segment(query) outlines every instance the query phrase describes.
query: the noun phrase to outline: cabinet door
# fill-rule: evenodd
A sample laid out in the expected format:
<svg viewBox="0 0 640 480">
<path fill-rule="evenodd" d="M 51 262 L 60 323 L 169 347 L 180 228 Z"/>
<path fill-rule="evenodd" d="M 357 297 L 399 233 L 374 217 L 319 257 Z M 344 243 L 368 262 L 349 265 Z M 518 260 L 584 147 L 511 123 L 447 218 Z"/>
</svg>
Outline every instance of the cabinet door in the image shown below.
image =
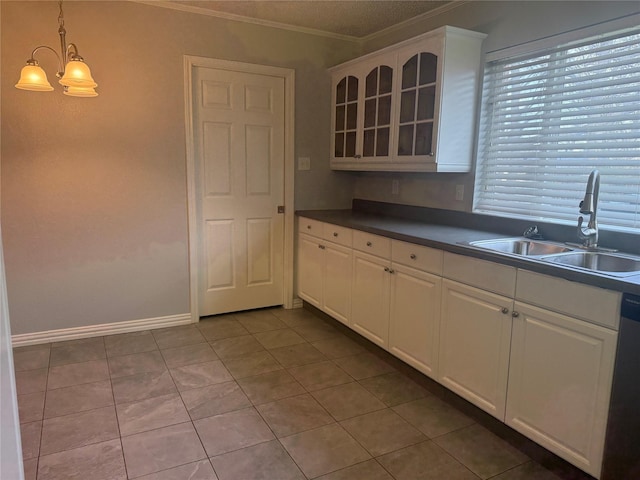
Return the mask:
<svg viewBox="0 0 640 480">
<path fill-rule="evenodd" d="M 389 260 L 354 251 L 353 258 L 352 305 L 351 325 L 354 330 L 382 347 L 387 348 L 389 323 L 389 297 L 390 275 L 389 270 L 390 264 Z"/>
<path fill-rule="evenodd" d="M 392 268 L 390 311 L 389 348 L 390 352 L 430 377 L 436 378 L 439 338 L 440 307 L 441 289 L 442 281 L 440 277 L 393 263 Z"/>
<path fill-rule="evenodd" d="M 338 76 L 334 79 L 332 96 L 333 100 L 332 125 L 332 157 L 334 161 L 347 161 L 351 163 L 358 153 L 357 146 L 359 142 L 358 128 L 359 120 L 359 93 L 361 81 L 357 76 L 351 75 Z"/>
<path fill-rule="evenodd" d="M 435 162 L 440 90 L 442 63 L 442 42 L 439 38 L 428 41 L 398 53 L 398 73 L 399 81 L 396 89 L 398 101 L 398 107 L 396 111 L 397 128 L 396 161 L 401 163 L 412 162 Z"/>
<path fill-rule="evenodd" d="M 441 383 L 479 407 L 501 420 L 504 420 L 511 334 L 511 315 L 512 299 L 448 280 L 443 280 L 442 311 L 440 330 L 440 349 L 438 375 Z"/>
<path fill-rule="evenodd" d="M 615 331 L 516 301 L 515 310 L 520 314 L 514 320 L 506 414 L 506 423 L 523 434 L 587 472 L 597 477 L 600 473 L 617 336 Z"/>
<path fill-rule="evenodd" d="M 325 241 L 324 259 L 323 292 L 323 310 L 330 315 L 348 326 L 351 312 L 351 291 L 352 269 L 352 252 L 350 248 L 342 247 Z"/>
<path fill-rule="evenodd" d="M 303 234 L 299 234 L 298 239 L 298 294 L 301 298 L 320 309 L 322 305 L 323 252 L 321 242 L 318 238 Z"/>
<path fill-rule="evenodd" d="M 388 162 L 390 158 L 391 147 L 392 92 L 394 76 L 394 68 L 388 64 L 394 65 L 395 60 L 368 68 L 364 77 L 362 135 L 362 144 L 360 150 L 363 161 L 381 161 Z"/>
</svg>

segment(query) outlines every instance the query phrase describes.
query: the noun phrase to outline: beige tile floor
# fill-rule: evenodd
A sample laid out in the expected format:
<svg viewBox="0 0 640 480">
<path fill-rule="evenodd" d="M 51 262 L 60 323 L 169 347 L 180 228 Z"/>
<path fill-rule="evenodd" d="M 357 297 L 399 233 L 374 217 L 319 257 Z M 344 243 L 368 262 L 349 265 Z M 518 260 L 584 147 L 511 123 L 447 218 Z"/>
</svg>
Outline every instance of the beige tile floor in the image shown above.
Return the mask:
<svg viewBox="0 0 640 480">
<path fill-rule="evenodd" d="M 14 351 L 26 478 L 42 480 L 64 479 L 243 480 L 259 479 L 386 480 L 556 480 L 560 478 L 412 379 L 394 362 L 363 342 L 355 341 L 337 326 L 306 310 L 285 310 L 277 308 L 213 317 L 194 325 L 19 348 Z"/>
</svg>

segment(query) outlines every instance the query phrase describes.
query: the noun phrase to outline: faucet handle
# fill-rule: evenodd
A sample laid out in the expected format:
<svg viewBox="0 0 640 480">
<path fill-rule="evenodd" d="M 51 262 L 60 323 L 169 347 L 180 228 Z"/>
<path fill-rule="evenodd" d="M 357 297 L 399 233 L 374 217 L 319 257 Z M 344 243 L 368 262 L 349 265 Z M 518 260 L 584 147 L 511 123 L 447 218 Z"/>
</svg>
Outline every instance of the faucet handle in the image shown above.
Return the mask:
<svg viewBox="0 0 640 480">
<path fill-rule="evenodd" d="M 533 225 L 525 230 L 523 234 L 524 237 L 532 239 L 537 239 L 539 240 L 543 238 L 541 234 L 539 232 L 537 225 Z"/>
</svg>

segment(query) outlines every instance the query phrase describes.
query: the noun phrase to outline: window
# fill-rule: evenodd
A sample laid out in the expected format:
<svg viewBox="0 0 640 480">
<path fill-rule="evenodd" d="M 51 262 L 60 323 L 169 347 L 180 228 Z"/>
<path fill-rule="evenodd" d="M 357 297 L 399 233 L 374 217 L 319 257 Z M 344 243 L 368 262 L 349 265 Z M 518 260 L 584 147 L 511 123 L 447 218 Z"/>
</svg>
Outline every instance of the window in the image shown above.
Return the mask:
<svg viewBox="0 0 640 480">
<path fill-rule="evenodd" d="M 533 53 L 488 61 L 485 72 L 474 203 L 474 212 L 555 222 L 577 224 L 578 204 L 583 197 L 589 172 L 597 168 L 601 174 L 598 219 L 602 227 L 640 232 L 640 27 L 541 50 Z"/>
</svg>

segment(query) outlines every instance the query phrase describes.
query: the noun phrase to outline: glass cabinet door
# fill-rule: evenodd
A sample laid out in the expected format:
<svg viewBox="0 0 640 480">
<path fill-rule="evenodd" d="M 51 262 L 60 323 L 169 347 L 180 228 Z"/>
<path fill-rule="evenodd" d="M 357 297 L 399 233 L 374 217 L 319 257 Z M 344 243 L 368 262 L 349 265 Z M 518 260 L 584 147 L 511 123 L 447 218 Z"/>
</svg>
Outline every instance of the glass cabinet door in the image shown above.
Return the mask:
<svg viewBox="0 0 640 480">
<path fill-rule="evenodd" d="M 358 95 L 358 78 L 352 76 L 348 76 L 341 79 L 336 86 L 335 118 L 334 133 L 334 158 L 356 157 L 356 142 Z"/>
<path fill-rule="evenodd" d="M 423 52 L 413 56 L 403 65 L 402 71 L 400 107 L 398 138 L 398 156 L 407 156 L 434 155 L 433 137 L 435 105 L 437 70 L 437 56 L 431 53 Z"/>
<path fill-rule="evenodd" d="M 362 154 L 363 157 L 387 157 L 390 153 L 390 138 L 391 108 L 393 69 L 384 65 L 375 68 L 369 72 L 365 80 L 364 118 Z"/>
</svg>

